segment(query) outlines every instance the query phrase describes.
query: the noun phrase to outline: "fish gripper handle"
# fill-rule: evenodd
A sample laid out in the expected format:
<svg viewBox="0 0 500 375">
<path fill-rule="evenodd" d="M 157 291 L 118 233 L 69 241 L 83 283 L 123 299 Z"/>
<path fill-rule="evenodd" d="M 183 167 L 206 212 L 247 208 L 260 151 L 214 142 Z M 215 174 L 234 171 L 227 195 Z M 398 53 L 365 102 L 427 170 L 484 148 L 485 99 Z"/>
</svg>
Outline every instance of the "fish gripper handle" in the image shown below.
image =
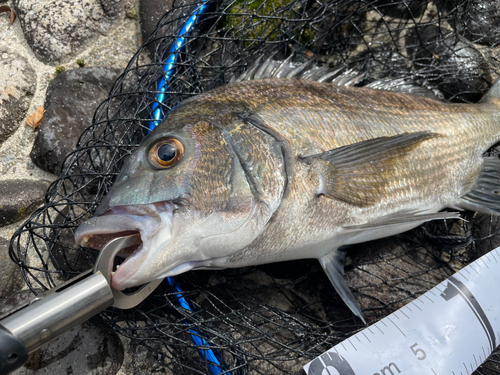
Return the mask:
<svg viewBox="0 0 500 375">
<path fill-rule="evenodd" d="M 7 374 L 22 366 L 28 359 L 28 354 L 39 348 L 75 326 L 85 321 L 113 304 L 113 294 L 108 282 L 102 273 L 90 270 L 41 295 L 36 297 L 29 303 L 2 318 L 0 322 L 0 374 Z"/>
</svg>

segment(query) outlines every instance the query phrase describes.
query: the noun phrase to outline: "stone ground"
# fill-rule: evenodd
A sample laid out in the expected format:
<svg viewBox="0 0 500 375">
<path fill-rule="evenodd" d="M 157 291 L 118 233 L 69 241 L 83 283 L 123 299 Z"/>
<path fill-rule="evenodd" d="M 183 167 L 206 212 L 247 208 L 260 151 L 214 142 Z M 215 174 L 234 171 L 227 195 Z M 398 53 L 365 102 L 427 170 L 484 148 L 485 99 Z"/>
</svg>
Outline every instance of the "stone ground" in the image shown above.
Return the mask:
<svg viewBox="0 0 500 375">
<path fill-rule="evenodd" d="M 45 62 L 33 51 L 24 32 L 19 18 L 9 27 L 10 13 L 0 13 L 0 59 L 8 60 L 14 55 L 18 60 L 23 58 L 32 69 L 28 79 L 33 90 L 27 98 L 28 102 L 27 108 L 14 126 L 15 130 L 0 146 L 0 210 L 3 197 L 6 201 L 12 190 L 2 191 L 2 183 L 24 181 L 28 184 L 39 182 L 46 186 L 58 177 L 37 167 L 30 158 L 30 153 L 38 131 L 26 126 L 26 117 L 44 104 L 49 83 L 56 77 L 56 67 L 63 66 L 68 70 L 79 69 L 76 59 L 83 59 L 86 67 L 112 67 L 122 70 L 141 44 L 141 30 L 137 13 L 127 17 L 122 10 L 122 15 L 113 19 L 108 30 L 96 32 L 90 36 L 90 42 L 74 48 L 75 52 L 60 61 Z M 106 332 L 87 323 L 75 328 L 41 350 L 33 354 L 25 367 L 14 373 L 19 375 L 23 374 L 134 374 L 139 365 L 136 360 L 124 355 L 127 341 L 110 332 Z M 17 277 L 8 284 L 4 270 L 0 279 L 0 300 L 0 313 L 5 312 L 21 303 L 32 294 L 27 291 L 18 291 L 26 287 Z M 15 231 L 24 221 L 24 218 L 0 228 L 0 264 L 9 266 L 12 272 L 18 273 L 7 254 L 8 242 Z M 4 71 L 0 78 L 8 80 L 8 73 Z M 16 6 L 15 2 L 5 2 L 11 6 Z M 3 289 L 9 289 L 10 293 L 3 293 Z M 139 4 L 134 4 L 136 12 Z M 34 191 L 30 188 L 28 194 Z M 42 196 L 44 191 L 37 195 Z"/>
</svg>

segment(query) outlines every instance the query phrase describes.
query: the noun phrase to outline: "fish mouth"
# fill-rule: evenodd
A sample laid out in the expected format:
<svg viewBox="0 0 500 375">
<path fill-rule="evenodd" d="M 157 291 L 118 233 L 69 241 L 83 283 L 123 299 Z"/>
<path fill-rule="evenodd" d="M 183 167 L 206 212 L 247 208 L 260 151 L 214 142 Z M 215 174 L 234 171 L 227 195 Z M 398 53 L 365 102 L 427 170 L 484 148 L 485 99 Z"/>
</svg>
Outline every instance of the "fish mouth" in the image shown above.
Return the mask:
<svg viewBox="0 0 500 375">
<path fill-rule="evenodd" d="M 101 215 L 85 221 L 80 225 L 75 233 L 75 241 L 80 246 L 98 250 L 102 250 L 107 243 L 116 238 L 136 234 L 140 235 L 142 243 L 138 245 L 119 251 L 118 256 L 125 259 L 113 274 L 111 280 L 111 285 L 114 289 L 121 290 L 146 283 L 156 278 L 152 274 L 149 280 L 142 275 L 135 275 L 153 248 L 166 246 L 171 239 L 173 216 L 175 205 L 170 202 L 159 202 L 150 204 L 111 207 Z"/>
</svg>

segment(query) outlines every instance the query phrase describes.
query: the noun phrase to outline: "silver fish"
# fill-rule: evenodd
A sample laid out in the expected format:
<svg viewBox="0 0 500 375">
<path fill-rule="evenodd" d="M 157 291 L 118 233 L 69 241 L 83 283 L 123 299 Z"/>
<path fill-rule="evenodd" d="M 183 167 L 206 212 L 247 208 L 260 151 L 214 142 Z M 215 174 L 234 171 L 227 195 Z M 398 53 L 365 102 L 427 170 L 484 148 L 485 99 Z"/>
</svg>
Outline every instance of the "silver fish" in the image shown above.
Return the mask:
<svg viewBox="0 0 500 375">
<path fill-rule="evenodd" d="M 78 245 L 99 249 L 110 239 L 127 233 L 140 232 L 143 244 L 125 260 L 112 279 L 112 286 L 120 290 L 191 270 L 231 268 L 305 258 L 317 258 L 334 286 L 351 310 L 363 320 L 361 311 L 342 276 L 346 245 L 377 239 L 406 231 L 430 220 L 460 217 L 457 212 L 439 212 L 445 208 L 468 209 L 495 215 L 500 214 L 500 160 L 495 157 L 483 157 L 485 151 L 500 140 L 500 85 L 496 83 L 479 104 L 451 104 L 427 97 L 365 88 L 341 87 L 331 83 L 288 79 L 267 78 L 263 79 L 243 79 L 184 101 L 151 133 L 131 156 L 108 194 L 98 208 L 95 217 L 81 224 L 75 235 Z"/>
</svg>

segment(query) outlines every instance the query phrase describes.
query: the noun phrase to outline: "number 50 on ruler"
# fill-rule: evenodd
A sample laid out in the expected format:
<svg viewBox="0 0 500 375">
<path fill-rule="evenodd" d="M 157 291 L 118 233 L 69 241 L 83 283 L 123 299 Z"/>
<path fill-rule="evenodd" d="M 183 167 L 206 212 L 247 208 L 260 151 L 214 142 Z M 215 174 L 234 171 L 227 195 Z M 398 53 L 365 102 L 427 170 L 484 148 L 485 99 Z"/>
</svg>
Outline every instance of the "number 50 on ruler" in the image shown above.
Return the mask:
<svg viewBox="0 0 500 375">
<path fill-rule="evenodd" d="M 474 262 L 406 306 L 337 345 L 303 367 L 308 375 L 395 375 L 399 374 L 436 375 L 470 375 L 500 343 L 500 297 L 498 292 L 500 284 L 500 254 L 497 248 Z"/>
</svg>

